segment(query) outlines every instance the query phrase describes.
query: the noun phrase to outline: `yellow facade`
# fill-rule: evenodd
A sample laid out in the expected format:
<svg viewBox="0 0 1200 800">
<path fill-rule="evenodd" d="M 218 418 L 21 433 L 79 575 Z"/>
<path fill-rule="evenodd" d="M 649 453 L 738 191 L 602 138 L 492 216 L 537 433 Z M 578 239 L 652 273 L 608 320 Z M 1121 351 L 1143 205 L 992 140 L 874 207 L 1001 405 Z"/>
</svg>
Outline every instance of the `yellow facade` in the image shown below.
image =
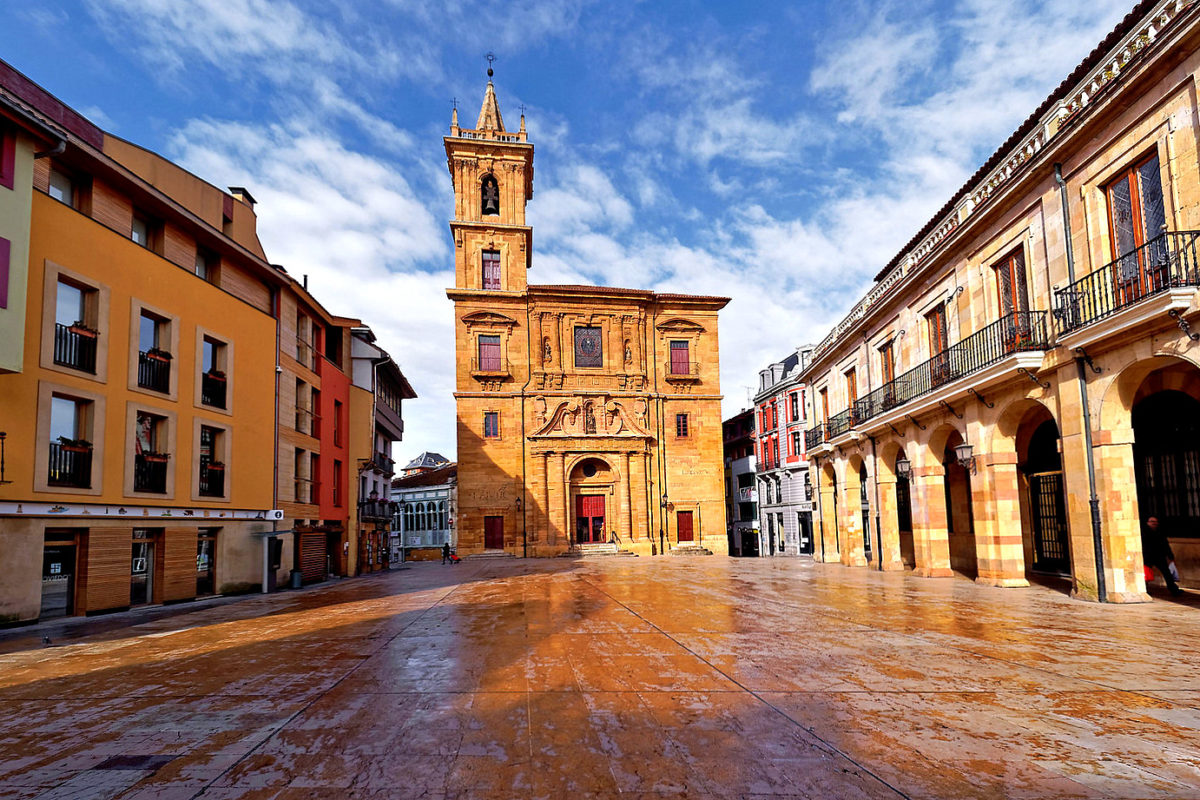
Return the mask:
<svg viewBox="0 0 1200 800">
<path fill-rule="evenodd" d="M 1173 2 L 1159 2 L 1122 22 L 1105 51 L 1096 51 L 986 166 L 877 278 L 874 288 L 818 346 L 802 379 L 810 384 L 817 426 L 808 431 L 808 449 L 819 488 L 821 530 L 817 558 L 886 569 L 913 567 L 919 576 L 948 576 L 957 571 L 994 586 L 1024 587 L 1032 574 L 1062 575 L 1078 597 L 1128 603 L 1147 599 L 1140 526 L 1151 514 L 1163 519 L 1185 586 L 1200 586 L 1200 432 L 1200 347 L 1189 333 L 1197 308 L 1200 190 L 1193 85 L 1200 66 L 1200 28 L 1193 13 Z"/>
<path fill-rule="evenodd" d="M 0 202 L 25 207 L 3 212 L 4 238 L 18 239 L 23 218 L 26 247 L 20 277 L 19 332 L 4 343 L 22 342 L 16 371 L 0 375 L 0 430 L 4 430 L 4 481 L 0 489 L 0 624 L 27 621 L 55 614 L 78 614 L 259 588 L 263 577 L 264 536 L 272 529 L 276 322 L 268 311 L 274 271 L 221 229 L 222 216 L 254 217 L 246 205 L 154 156 L 127 168 L 104 149 L 104 134 L 68 111 L 59 149 L 36 152 L 29 137 L 18 141 L 19 165 L 12 194 L 0 192 Z M 154 158 L 163 165 L 160 175 L 147 174 Z M 198 275 L 202 253 L 212 270 Z M 175 189 L 188 203 L 177 202 L 166 191 Z M 16 312 L 0 321 L 11 328 Z"/>
<path fill-rule="evenodd" d="M 447 293 L 455 303 L 457 379 L 456 396 L 459 477 L 456 527 L 460 554 L 502 551 L 515 555 L 552 556 L 581 548 L 615 549 L 644 554 L 702 549 L 727 552 L 723 495 L 717 313 L 728 300 L 600 287 L 527 285 L 526 272 L 531 266 L 532 229 L 525 224 L 525 205 L 532 196 L 533 152 L 522 121 L 518 133 L 505 130 L 491 82 L 475 129 L 459 128 L 456 111 L 445 145 L 455 192 L 454 236 L 456 287 Z"/>
</svg>

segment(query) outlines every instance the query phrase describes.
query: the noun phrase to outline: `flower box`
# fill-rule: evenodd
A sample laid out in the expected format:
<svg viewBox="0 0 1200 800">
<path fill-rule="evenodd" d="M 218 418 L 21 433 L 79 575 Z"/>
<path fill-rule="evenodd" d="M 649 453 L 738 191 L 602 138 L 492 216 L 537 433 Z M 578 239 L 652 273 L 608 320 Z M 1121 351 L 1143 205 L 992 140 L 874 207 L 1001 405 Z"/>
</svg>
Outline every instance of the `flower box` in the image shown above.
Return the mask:
<svg viewBox="0 0 1200 800">
<path fill-rule="evenodd" d="M 77 321 L 68 327 L 68 329 L 71 333 L 88 338 L 96 338 L 99 332 L 90 328 L 80 321 Z"/>
<path fill-rule="evenodd" d="M 92 443 L 83 439 L 74 440 L 63 437 L 59 437 L 61 449 L 67 452 L 84 453 L 92 450 Z"/>
<path fill-rule="evenodd" d="M 145 461 L 151 463 L 166 463 L 169 459 L 170 455 L 165 453 L 143 453 L 142 456 Z"/>
<path fill-rule="evenodd" d="M 157 348 L 152 348 L 144 353 L 148 358 L 164 362 L 168 362 L 172 359 L 172 355 L 168 352 Z"/>
<path fill-rule="evenodd" d="M 207 466 L 208 471 L 225 471 L 225 466 L 223 462 L 210 462 Z"/>
<path fill-rule="evenodd" d="M 226 382 L 226 375 L 223 371 L 213 370 L 204 374 L 211 379 L 220 382 Z"/>
</svg>

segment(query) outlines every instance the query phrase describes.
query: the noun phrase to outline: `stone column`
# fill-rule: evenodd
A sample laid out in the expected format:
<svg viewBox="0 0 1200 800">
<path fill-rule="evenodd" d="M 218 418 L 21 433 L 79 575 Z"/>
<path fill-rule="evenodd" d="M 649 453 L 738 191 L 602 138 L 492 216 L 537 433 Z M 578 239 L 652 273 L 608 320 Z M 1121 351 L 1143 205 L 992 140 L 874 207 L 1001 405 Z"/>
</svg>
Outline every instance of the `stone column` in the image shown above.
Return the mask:
<svg viewBox="0 0 1200 800">
<path fill-rule="evenodd" d="M 1016 466 L 1017 456 L 1015 452 L 996 452 L 975 455 L 976 473 L 971 480 L 972 494 L 971 498 L 977 559 L 977 582 L 988 585 L 1004 587 L 1018 587 L 1029 586 L 1026 579 L 1019 498 L 1019 485 Z"/>
<path fill-rule="evenodd" d="M 533 520 L 531 541 L 536 543 L 545 540 L 549 543 L 554 543 L 551 539 L 553 535 L 551 526 L 549 524 L 549 503 L 547 477 L 547 453 L 537 453 L 535 457 L 535 474 L 539 482 L 536 497 L 539 507 Z M 529 492 L 532 497 L 534 492 Z"/>
<path fill-rule="evenodd" d="M 630 474 L 631 464 L 631 456 L 629 452 L 622 453 L 623 473 L 620 479 L 620 498 L 619 502 L 621 513 L 619 530 L 622 541 L 629 544 L 632 540 L 632 513 L 633 505 L 631 501 L 631 478 Z"/>
<path fill-rule="evenodd" d="M 867 566 L 865 554 L 862 515 L 862 505 L 859 480 L 851 481 L 847 478 L 840 487 L 840 494 L 838 506 L 841 544 L 841 562 L 848 566 Z"/>
<path fill-rule="evenodd" d="M 558 544 L 558 537 L 565 532 L 565 517 L 562 516 L 563 508 L 563 497 L 565 488 L 561 478 L 563 471 L 563 454 L 559 452 L 548 452 L 548 457 L 545 494 L 546 500 L 546 513 L 548 526 L 547 543 L 553 545 Z"/>
<path fill-rule="evenodd" d="M 877 495 L 879 505 L 878 514 L 882 552 L 879 556 L 884 571 L 898 571 L 904 569 L 900 548 L 898 511 L 896 489 L 896 477 L 888 470 L 887 473 L 876 476 L 878 490 L 872 497 Z"/>
<path fill-rule="evenodd" d="M 1149 600 L 1145 587 L 1140 529 L 1140 518 L 1136 486 L 1132 429 L 1121 431 L 1093 431 L 1097 494 L 1101 499 L 1101 524 L 1107 601 L 1115 603 L 1144 602 Z M 1076 574 L 1077 582 L 1086 577 L 1095 582 L 1094 570 L 1090 576 Z M 1090 517 L 1087 532 L 1091 534 Z"/>
<path fill-rule="evenodd" d="M 914 544 L 916 567 L 913 574 L 924 577 L 948 577 L 953 575 L 950 564 L 944 484 L 944 466 L 934 463 L 929 465 L 913 465 L 910 480 Z"/>
<path fill-rule="evenodd" d="M 562 503 L 564 524 L 563 528 L 565 540 L 571 547 L 575 547 L 575 520 L 572 514 L 572 505 L 573 501 L 567 468 L 566 454 L 563 453 L 557 472 L 558 480 L 562 487 Z"/>
</svg>

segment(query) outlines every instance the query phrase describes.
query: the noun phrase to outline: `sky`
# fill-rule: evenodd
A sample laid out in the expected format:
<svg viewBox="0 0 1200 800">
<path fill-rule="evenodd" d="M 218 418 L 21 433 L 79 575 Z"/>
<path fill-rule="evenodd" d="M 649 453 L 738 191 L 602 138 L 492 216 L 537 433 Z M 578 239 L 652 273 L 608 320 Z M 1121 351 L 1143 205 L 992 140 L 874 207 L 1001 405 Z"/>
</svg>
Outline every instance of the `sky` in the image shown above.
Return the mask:
<svg viewBox="0 0 1200 800">
<path fill-rule="evenodd" d="M 420 397 L 405 404 L 406 436 L 394 453 L 402 464 L 427 449 L 454 458 L 454 362 L 450 220 L 454 200 L 442 142 L 456 100 L 463 125 L 473 125 L 486 88 L 486 52 L 495 53 L 495 87 L 507 127 L 516 128 L 522 104 L 535 154 L 534 196 L 526 216 L 535 233 L 530 282 L 609 285 L 732 297 L 720 319 L 722 392 L 726 417 L 746 407 L 760 368 L 823 336 L 870 286 L 872 278 L 1129 10 L 1133 0 L 990 0 L 863 2 L 509 0 L 40 0 L 6 5 L 7 24 L 0 27 L 0 56 L 104 129 L 170 158 L 216 186 L 246 186 L 258 202 L 259 235 L 270 260 L 309 280 L 310 290 L 332 313 L 364 319 L 400 365 Z"/>
</svg>

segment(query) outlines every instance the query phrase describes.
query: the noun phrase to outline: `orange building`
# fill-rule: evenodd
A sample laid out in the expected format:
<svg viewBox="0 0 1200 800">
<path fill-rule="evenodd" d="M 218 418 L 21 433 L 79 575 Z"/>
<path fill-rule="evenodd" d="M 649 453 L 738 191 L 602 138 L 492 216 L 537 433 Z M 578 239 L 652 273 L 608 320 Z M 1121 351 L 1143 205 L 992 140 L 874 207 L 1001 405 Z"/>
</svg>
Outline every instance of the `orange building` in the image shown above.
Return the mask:
<svg viewBox="0 0 1200 800">
<path fill-rule="evenodd" d="M 723 489 L 717 316 L 727 299 L 604 287 L 529 285 L 525 275 L 532 265 L 532 228 L 526 225 L 525 208 L 532 195 L 533 147 L 527 140 L 524 116 L 518 132 L 506 131 L 490 80 L 476 129 L 459 128 L 456 110 L 445 145 L 455 196 L 454 238 L 456 286 L 447 293 L 455 304 L 457 379 L 456 394 L 459 466 L 457 534 L 459 553 L 504 552 L 521 556 L 620 550 L 649 555 L 676 550 L 727 552 Z"/>
<path fill-rule="evenodd" d="M 351 331 L 363 327 L 357 320 L 333 316 L 280 267 L 270 265 L 257 238 L 254 200 L 245 189 L 220 190 L 155 154 L 103 131 L 0 61 L 0 432 L 0 625 L 285 585 L 292 572 L 309 581 L 355 571 L 359 457 L 351 442 Z"/>
</svg>

